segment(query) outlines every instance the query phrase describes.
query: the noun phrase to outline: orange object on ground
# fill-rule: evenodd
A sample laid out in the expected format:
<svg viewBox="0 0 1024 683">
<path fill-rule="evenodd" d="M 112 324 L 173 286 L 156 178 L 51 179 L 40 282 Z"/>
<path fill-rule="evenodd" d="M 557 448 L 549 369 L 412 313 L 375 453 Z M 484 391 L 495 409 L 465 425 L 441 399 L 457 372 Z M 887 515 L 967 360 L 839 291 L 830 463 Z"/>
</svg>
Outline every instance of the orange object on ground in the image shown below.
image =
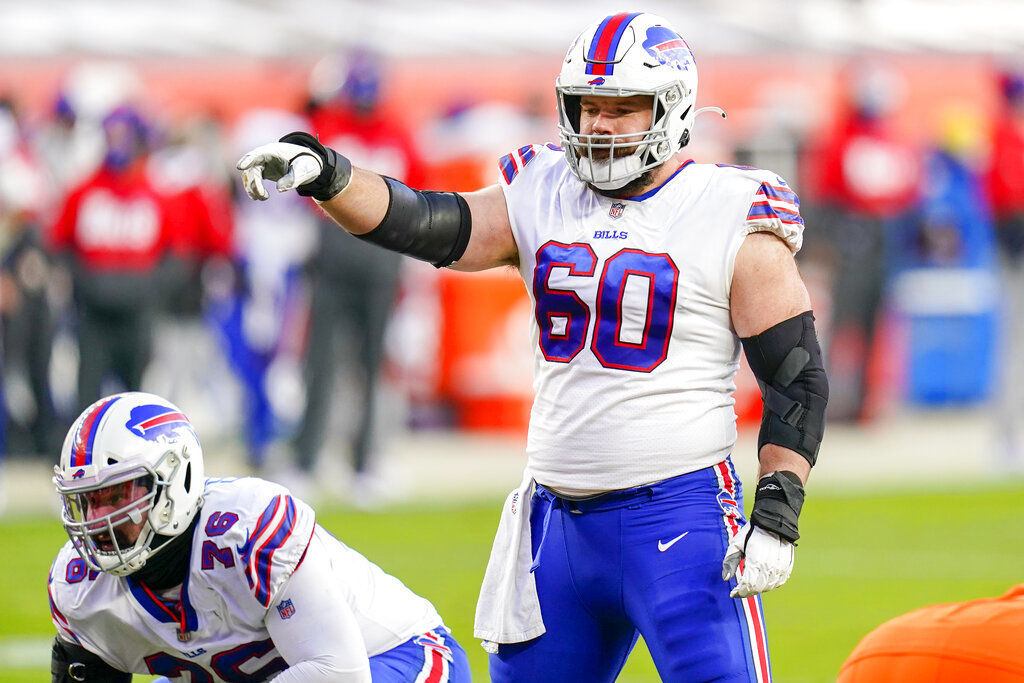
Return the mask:
<svg viewBox="0 0 1024 683">
<path fill-rule="evenodd" d="M 915 610 L 884 623 L 865 636 L 844 663 L 839 674 L 838 683 L 925 683 L 964 683 L 968 682 L 1005 683 L 1024 681 L 1024 584 L 1019 584 L 1002 596 L 957 603 L 934 605 Z"/>
</svg>

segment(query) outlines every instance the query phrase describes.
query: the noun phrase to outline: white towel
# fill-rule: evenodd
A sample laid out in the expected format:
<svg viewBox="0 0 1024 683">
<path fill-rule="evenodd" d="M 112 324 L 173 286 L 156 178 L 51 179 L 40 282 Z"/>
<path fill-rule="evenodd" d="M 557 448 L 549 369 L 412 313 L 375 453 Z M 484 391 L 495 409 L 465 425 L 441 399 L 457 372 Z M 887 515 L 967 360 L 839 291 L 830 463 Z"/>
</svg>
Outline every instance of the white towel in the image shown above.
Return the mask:
<svg viewBox="0 0 1024 683">
<path fill-rule="evenodd" d="M 498 644 L 522 642 L 538 637 L 545 632 L 534 576 L 530 571 L 532 556 L 530 522 L 531 502 L 534 486 L 532 475 L 527 472 L 519 488 L 511 492 L 505 501 L 478 599 L 473 636 L 483 640 L 482 645 L 485 650 L 492 653 L 497 652 Z"/>
</svg>

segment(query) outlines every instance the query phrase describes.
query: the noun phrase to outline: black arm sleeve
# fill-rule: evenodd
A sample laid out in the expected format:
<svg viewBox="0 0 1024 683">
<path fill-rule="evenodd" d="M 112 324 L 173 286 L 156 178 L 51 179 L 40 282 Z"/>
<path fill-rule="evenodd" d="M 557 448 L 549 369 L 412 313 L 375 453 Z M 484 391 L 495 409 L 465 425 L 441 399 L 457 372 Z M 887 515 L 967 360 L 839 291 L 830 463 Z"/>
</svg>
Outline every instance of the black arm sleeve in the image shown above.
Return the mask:
<svg viewBox="0 0 1024 683">
<path fill-rule="evenodd" d="M 76 683 L 80 682 L 95 683 L 130 683 L 132 679 L 132 674 L 121 671 L 104 662 L 101 658 L 78 645 L 65 642 L 59 638 L 55 638 L 52 650 L 51 665 L 51 683 Z"/>
<path fill-rule="evenodd" d="M 820 348 L 815 331 L 813 314 L 808 311 L 782 322 L 755 336 L 741 339 L 749 365 L 759 384 L 764 402 L 764 408 L 757 449 L 768 443 L 777 444 L 797 452 L 814 465 L 823 435 L 829 390 Z"/>
<path fill-rule="evenodd" d="M 380 224 L 368 233 L 356 237 L 393 251 L 427 261 L 439 268 L 451 265 L 464 254 L 471 234 L 471 217 L 469 208 L 464 198 L 456 192 L 424 192 L 413 189 L 393 178 L 385 177 L 389 192 L 389 204 L 387 212 Z"/>
</svg>

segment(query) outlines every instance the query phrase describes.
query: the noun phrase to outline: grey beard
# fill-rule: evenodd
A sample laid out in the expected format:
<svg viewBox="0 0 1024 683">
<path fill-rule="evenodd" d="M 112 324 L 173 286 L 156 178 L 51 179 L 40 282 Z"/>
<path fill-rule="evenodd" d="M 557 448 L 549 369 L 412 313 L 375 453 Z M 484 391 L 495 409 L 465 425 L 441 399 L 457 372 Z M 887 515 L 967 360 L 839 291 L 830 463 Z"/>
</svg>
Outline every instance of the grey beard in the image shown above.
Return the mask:
<svg viewBox="0 0 1024 683">
<path fill-rule="evenodd" d="M 652 184 L 653 178 L 653 169 L 649 169 L 636 178 L 630 181 L 620 188 L 608 190 L 601 190 L 592 185 L 587 184 L 597 193 L 610 198 L 619 199 L 632 197 L 641 194 Z"/>
</svg>

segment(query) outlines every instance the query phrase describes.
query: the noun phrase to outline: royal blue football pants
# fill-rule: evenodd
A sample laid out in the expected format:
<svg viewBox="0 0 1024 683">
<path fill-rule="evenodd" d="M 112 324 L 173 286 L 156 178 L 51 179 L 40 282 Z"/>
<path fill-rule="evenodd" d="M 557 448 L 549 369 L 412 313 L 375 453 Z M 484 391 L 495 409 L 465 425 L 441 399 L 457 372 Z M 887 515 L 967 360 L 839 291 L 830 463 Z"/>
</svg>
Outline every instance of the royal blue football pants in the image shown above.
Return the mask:
<svg viewBox="0 0 1024 683">
<path fill-rule="evenodd" d="M 638 637 L 643 636 L 662 680 L 694 683 L 705 681 L 769 681 L 770 670 L 760 598 L 729 598 L 735 580 L 722 581 L 722 561 L 731 535 L 743 524 L 741 488 L 729 459 L 718 465 L 652 484 L 579 501 L 559 498 L 540 485 L 532 498 L 531 528 L 536 582 L 546 633 L 528 642 L 501 646 L 490 658 L 491 680 L 502 683 L 586 681 L 590 683 L 615 680 Z"/>
</svg>

